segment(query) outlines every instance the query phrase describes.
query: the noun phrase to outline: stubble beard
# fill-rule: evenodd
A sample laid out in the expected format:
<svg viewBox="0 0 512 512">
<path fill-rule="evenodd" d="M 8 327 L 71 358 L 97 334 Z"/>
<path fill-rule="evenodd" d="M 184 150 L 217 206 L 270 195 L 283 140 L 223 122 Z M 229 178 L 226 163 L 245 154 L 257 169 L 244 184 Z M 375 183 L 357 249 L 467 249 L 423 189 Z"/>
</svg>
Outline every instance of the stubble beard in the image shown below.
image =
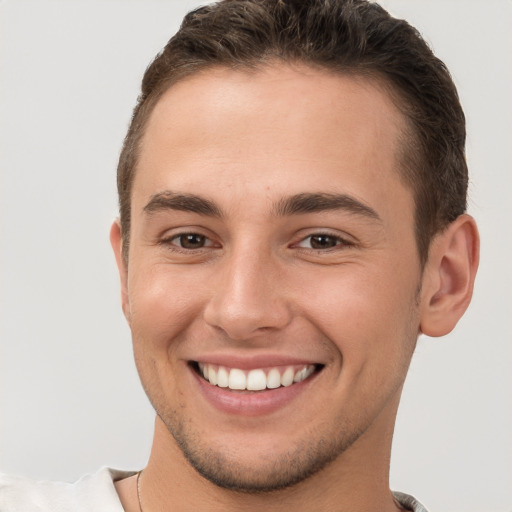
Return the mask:
<svg viewBox="0 0 512 512">
<path fill-rule="evenodd" d="M 144 385 L 145 380 L 141 378 L 146 393 L 159 417 L 173 438 L 189 464 L 203 477 L 218 487 L 242 493 L 251 494 L 271 493 L 293 487 L 318 473 L 342 456 L 354 443 L 370 429 L 382 410 L 371 417 L 367 417 L 363 408 L 350 420 L 342 414 L 331 419 L 332 423 L 322 434 L 308 426 L 304 426 L 300 441 L 289 449 L 278 453 L 258 453 L 257 460 L 248 460 L 234 447 L 212 447 L 202 438 L 201 434 L 183 414 L 185 403 L 180 403 L 180 410 L 170 410 L 165 407 L 157 407 L 166 401 L 151 400 L 150 386 Z M 401 394 L 401 388 L 405 379 L 418 336 L 417 322 L 411 322 L 405 335 L 409 350 L 402 353 L 403 360 L 396 362 L 397 375 L 393 387 L 387 391 L 388 399 L 382 401 L 382 408 L 397 393 Z M 413 318 L 417 311 L 421 289 L 421 285 L 416 288 L 411 307 Z"/>
<path fill-rule="evenodd" d="M 336 459 L 359 438 L 361 432 L 355 431 L 348 434 L 347 430 L 337 431 L 335 437 L 319 437 L 305 428 L 302 441 L 286 452 L 269 454 L 261 453 L 256 462 L 246 460 L 232 452 L 224 451 L 207 446 L 199 439 L 199 435 L 191 428 L 187 428 L 184 421 L 178 420 L 176 414 L 171 414 L 166 417 L 160 417 L 189 463 L 199 474 L 218 487 L 242 493 L 251 494 L 270 493 L 292 487 L 319 472 Z"/>
</svg>

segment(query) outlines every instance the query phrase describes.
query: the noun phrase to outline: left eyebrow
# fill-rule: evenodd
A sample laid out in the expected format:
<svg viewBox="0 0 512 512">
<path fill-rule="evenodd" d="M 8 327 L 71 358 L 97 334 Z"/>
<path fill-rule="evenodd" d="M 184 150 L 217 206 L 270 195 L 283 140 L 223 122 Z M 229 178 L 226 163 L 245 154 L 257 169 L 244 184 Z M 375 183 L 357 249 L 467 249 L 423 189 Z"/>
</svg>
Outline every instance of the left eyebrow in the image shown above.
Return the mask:
<svg viewBox="0 0 512 512">
<path fill-rule="evenodd" d="M 350 195 L 342 194 L 314 193 L 302 193 L 290 197 L 284 198 L 277 202 L 274 207 L 275 214 L 279 216 L 283 216 L 303 214 L 333 210 L 343 210 L 353 214 L 364 216 L 375 220 L 382 221 L 377 212 L 373 209 Z"/>
</svg>

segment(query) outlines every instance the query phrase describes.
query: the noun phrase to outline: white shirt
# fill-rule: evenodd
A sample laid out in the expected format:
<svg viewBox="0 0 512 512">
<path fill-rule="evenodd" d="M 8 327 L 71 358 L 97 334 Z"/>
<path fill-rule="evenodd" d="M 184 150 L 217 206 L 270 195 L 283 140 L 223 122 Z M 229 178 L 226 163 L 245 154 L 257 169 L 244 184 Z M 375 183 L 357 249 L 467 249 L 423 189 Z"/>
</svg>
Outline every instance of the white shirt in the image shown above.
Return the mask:
<svg viewBox="0 0 512 512">
<path fill-rule="evenodd" d="M 0 512 L 124 512 L 124 511 L 114 486 L 115 481 L 134 475 L 136 472 L 121 471 L 105 467 L 94 474 L 85 476 L 74 483 L 39 481 L 22 477 L 0 475 Z M 427 512 L 426 508 L 413 497 L 403 493 L 393 492 L 395 499 L 403 506 L 415 512 Z"/>
<path fill-rule="evenodd" d="M 103 467 L 100 471 L 83 477 L 75 483 L 71 483 L 40 481 L 26 478 L 6 475 L 0 475 L 0 512 L 124 512 L 113 482 L 131 476 L 134 472 L 120 471 Z"/>
</svg>

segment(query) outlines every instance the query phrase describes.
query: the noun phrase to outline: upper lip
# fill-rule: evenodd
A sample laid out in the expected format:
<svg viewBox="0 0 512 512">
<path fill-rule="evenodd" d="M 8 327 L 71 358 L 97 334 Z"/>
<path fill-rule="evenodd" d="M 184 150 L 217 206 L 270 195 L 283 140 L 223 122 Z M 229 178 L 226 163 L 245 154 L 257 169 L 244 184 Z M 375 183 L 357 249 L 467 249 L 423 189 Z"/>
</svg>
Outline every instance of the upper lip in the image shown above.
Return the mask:
<svg viewBox="0 0 512 512">
<path fill-rule="evenodd" d="M 261 368 L 284 366 L 305 365 L 317 365 L 323 363 L 308 358 L 292 357 L 280 354 L 262 354 L 247 356 L 242 356 L 238 354 L 234 354 L 230 355 L 218 353 L 201 355 L 189 361 L 198 362 L 204 364 L 211 364 L 231 368 L 235 368 L 243 370 L 249 370 Z"/>
</svg>

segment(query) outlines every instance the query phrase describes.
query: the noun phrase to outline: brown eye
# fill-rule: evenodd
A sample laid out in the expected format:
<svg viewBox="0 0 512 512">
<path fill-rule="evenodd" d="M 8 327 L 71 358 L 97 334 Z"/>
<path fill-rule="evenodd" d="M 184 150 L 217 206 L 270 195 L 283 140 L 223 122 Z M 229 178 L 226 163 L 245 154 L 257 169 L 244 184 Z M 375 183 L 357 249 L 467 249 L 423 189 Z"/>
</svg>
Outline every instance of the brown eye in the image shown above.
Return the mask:
<svg viewBox="0 0 512 512">
<path fill-rule="evenodd" d="M 207 239 L 204 235 L 202 235 L 195 233 L 184 234 L 180 235 L 175 239 L 179 246 L 186 249 L 199 249 L 205 247 Z"/>
<path fill-rule="evenodd" d="M 317 235 L 313 235 L 308 238 L 310 242 L 310 247 L 314 249 L 328 249 L 337 246 L 340 242 L 340 238 L 332 236 L 323 234 L 319 234 Z"/>
</svg>

